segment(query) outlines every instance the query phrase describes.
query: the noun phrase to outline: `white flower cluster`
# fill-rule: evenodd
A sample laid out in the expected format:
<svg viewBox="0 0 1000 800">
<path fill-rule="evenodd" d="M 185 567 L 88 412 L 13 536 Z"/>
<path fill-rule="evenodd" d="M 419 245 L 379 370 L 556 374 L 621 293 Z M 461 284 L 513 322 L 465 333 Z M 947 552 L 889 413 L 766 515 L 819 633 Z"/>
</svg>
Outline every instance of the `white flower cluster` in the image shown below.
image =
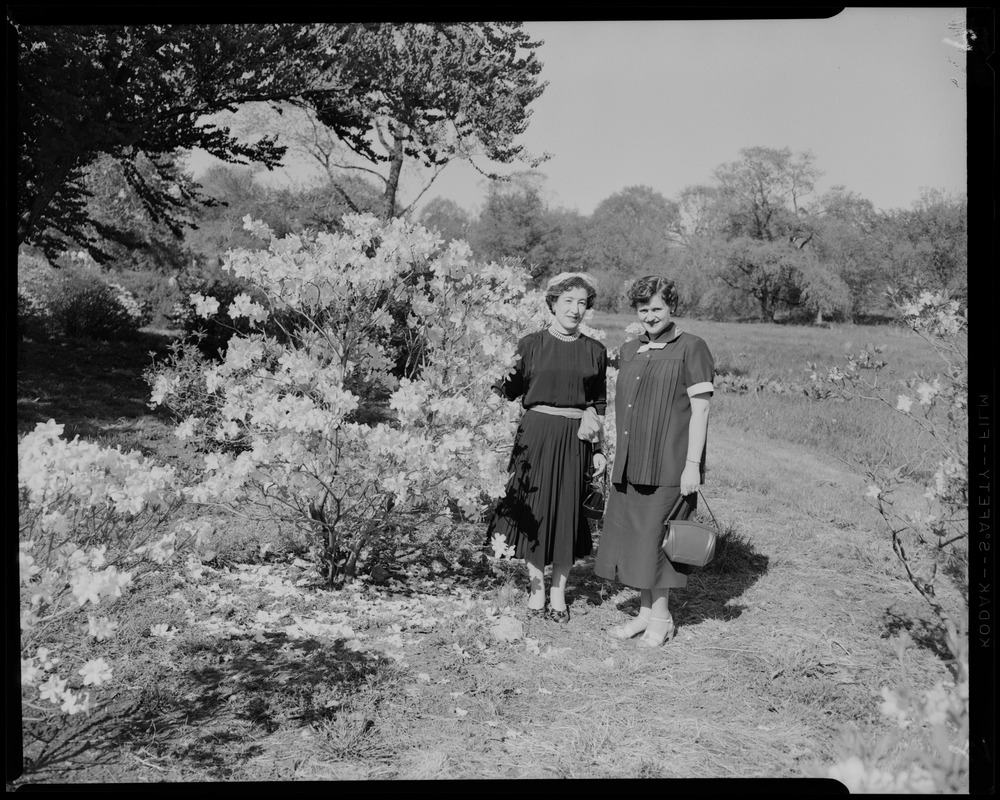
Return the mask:
<svg viewBox="0 0 1000 800">
<path fill-rule="evenodd" d="M 935 376 L 918 374 L 905 381 L 906 393 L 895 394 L 894 402 L 879 383 L 879 371 L 887 365 L 878 355 L 885 349 L 869 347 L 858 357 L 848 359 L 847 370 L 830 369 L 829 380 L 842 385 L 850 396 L 880 400 L 929 435 L 937 462 L 933 477 L 924 490 L 927 508 L 903 514 L 893 509 L 896 490 L 909 483 L 906 465 L 867 465 L 869 482 L 865 497 L 878 509 L 892 533 L 895 552 L 904 565 L 910 582 L 930 603 L 948 631 L 948 647 L 952 654 L 953 682 L 939 682 L 928 691 L 918 692 L 905 680 L 895 688 L 883 687 L 880 710 L 901 728 L 929 728 L 930 749 L 917 755 L 922 764 L 900 772 L 875 768 L 855 756 L 832 767 L 828 773 L 846 784 L 851 791 L 927 793 L 958 790 L 968 775 L 969 692 L 968 677 L 968 638 L 953 622 L 944 606 L 935 597 L 936 560 L 930 573 L 921 570 L 912 554 L 921 546 L 946 548 L 958 558 L 967 558 L 964 542 L 968 535 L 968 309 L 942 293 L 925 291 L 912 298 L 888 292 L 909 327 L 933 348 L 942 361 L 943 371 Z M 908 536 L 905 550 L 900 542 Z"/>
<path fill-rule="evenodd" d="M 64 528 L 73 524 L 75 515 L 85 513 L 88 508 L 108 506 L 120 514 L 139 514 L 145 507 L 161 507 L 176 496 L 179 488 L 174 468 L 161 466 L 135 452 L 123 454 L 119 448 L 110 449 L 76 438 L 69 442 L 61 438 L 65 426 L 50 420 L 39 425 L 18 443 L 18 485 L 25 493 L 30 508 L 47 510 L 48 514 L 43 520 L 43 527 L 59 526 Z"/>
<path fill-rule="evenodd" d="M 63 427 L 52 420 L 42 423 L 18 442 L 18 474 L 22 519 L 18 556 L 21 606 L 22 698 L 27 705 L 39 710 L 38 700 L 56 707 L 58 713 L 73 714 L 92 710 L 91 695 L 71 688 L 72 666 L 68 678 L 58 674 L 62 659 L 37 643 L 45 637 L 49 625 L 74 610 L 102 605 L 122 596 L 132 583 L 132 573 L 108 562 L 107 544 L 94 544 L 94 519 L 105 540 L 124 540 L 122 534 L 141 511 L 163 507 L 179 497 L 179 488 L 173 469 L 159 466 L 135 453 L 126 453 L 75 439 L 69 442 L 62 439 Z M 112 678 L 111 667 L 101 658 L 87 660 L 76 672 L 84 686 L 98 686 Z M 100 642 L 113 636 L 118 625 L 106 616 L 88 615 L 84 633 Z M 175 540 L 168 536 L 136 553 L 148 548 L 154 559 L 166 557 Z"/>
<path fill-rule="evenodd" d="M 348 215 L 342 233 L 301 234 L 277 238 L 263 225 L 246 218 L 245 227 L 269 240 L 266 249 L 229 251 L 224 267 L 235 276 L 247 280 L 267 301 L 255 304 L 247 293 L 234 299 L 227 314 L 261 324 L 272 311 L 298 321 L 280 340 L 257 332 L 232 337 L 221 364 L 206 363 L 202 371 L 205 392 L 219 396 L 219 414 L 211 422 L 193 415 L 182 420 L 176 431 L 182 439 L 202 434 L 220 448 L 206 454 L 204 476 L 191 493 L 193 500 L 235 502 L 262 491 L 283 499 L 285 506 L 314 510 L 302 521 L 312 525 L 317 501 L 336 507 L 340 526 L 353 531 L 362 530 L 393 510 L 458 508 L 473 518 L 502 493 L 518 405 L 499 400 L 489 387 L 515 367 L 518 337 L 549 323 L 542 297 L 526 288 L 527 274 L 519 269 L 475 262 L 464 241 L 443 246 L 432 232 L 398 218 L 384 223 L 369 215 Z M 392 420 L 365 425 L 353 419 L 364 403 L 363 386 L 378 386 L 387 391 Z M 394 361 L 385 346 L 389 334 L 420 344 L 414 367 L 400 378 L 392 374 Z M 180 386 L 177 376 L 164 371 L 155 380 L 152 403 L 168 403 Z M 203 316 L 219 311 L 213 300 L 192 294 L 192 305 Z M 392 309 L 408 309 L 404 325 L 393 321 Z M 241 446 L 235 456 L 225 444 L 238 438 Z"/>
<path fill-rule="evenodd" d="M 954 336 L 968 328 L 968 310 L 963 308 L 959 302 L 950 298 L 943 292 L 922 291 L 917 297 L 906 300 L 897 300 L 897 305 L 905 320 L 914 330 L 937 336 Z"/>
<path fill-rule="evenodd" d="M 828 768 L 827 775 L 845 785 L 851 793 L 909 793 L 926 794 L 935 793 L 934 781 L 928 771 L 917 764 L 897 773 L 871 766 L 866 766 L 858 756 L 852 756 Z"/>
</svg>

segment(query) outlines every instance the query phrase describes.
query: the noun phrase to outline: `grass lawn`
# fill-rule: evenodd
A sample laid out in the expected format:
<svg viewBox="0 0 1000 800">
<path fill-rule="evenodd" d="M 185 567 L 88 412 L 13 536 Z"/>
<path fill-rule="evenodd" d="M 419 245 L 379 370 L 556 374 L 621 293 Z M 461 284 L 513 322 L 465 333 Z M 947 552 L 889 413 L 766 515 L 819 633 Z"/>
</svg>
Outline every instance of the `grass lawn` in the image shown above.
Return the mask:
<svg viewBox="0 0 1000 800">
<path fill-rule="evenodd" d="M 670 596 L 678 636 L 665 647 L 648 652 L 605 633 L 637 608 L 639 593 L 594 576 L 592 556 L 575 564 L 567 587 L 572 618 L 567 626 L 525 618 L 525 582 L 520 564 L 489 565 L 480 558 L 484 526 L 471 523 L 446 539 L 426 523 L 399 532 L 361 579 L 336 592 L 315 584 L 296 541 L 263 520 L 238 519 L 214 512 L 212 552 L 176 569 L 146 574 L 113 608 L 119 635 L 95 646 L 116 674 L 94 713 L 23 725 L 23 769 L 7 785 L 154 782 L 545 778 L 777 778 L 822 776 L 837 759 L 853 753 L 889 772 L 907 768 L 925 742 L 922 730 L 901 730 L 879 712 L 880 689 L 906 681 L 923 690 L 948 677 L 937 624 L 903 576 L 876 515 L 862 501 L 864 482 L 845 462 L 840 422 L 801 430 L 801 416 L 844 415 L 821 404 L 776 396 L 716 398 L 710 430 L 711 470 L 704 490 L 724 531 L 716 560 Z M 18 359 L 18 431 L 54 416 L 67 432 L 189 466 L 195 462 L 171 434 L 168 419 L 147 409 L 143 370 L 168 341 L 152 335 L 135 346 L 22 342 Z M 806 360 L 832 360 L 879 333 L 898 349 L 904 370 L 921 359 L 899 331 L 850 327 L 822 329 L 692 322 L 681 326 L 707 339 L 720 364 L 772 375 L 800 374 Z M 609 347 L 620 344 L 627 318 L 596 317 L 590 324 L 607 330 Z M 75 618 L 57 632 L 59 645 L 81 639 Z M 958 609 L 964 601 L 957 595 L 943 599 Z"/>
</svg>

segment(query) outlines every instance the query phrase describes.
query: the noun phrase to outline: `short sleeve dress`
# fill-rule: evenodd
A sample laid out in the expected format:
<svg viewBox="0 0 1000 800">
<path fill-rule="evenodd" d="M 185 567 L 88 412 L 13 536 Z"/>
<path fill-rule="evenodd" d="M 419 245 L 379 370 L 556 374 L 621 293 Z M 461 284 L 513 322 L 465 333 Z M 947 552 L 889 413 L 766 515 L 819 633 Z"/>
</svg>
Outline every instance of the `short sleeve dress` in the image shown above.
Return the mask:
<svg viewBox="0 0 1000 800">
<path fill-rule="evenodd" d="M 713 391 L 714 361 L 705 340 L 670 327 L 651 342 L 646 334 L 621 346 L 615 402 L 617 440 L 609 494 L 595 565 L 595 574 L 640 589 L 685 587 L 688 567 L 672 564 L 660 549 L 665 531 L 664 522 L 680 495 L 680 479 L 686 462 L 692 396 Z M 696 508 L 696 495 L 683 505 L 679 517 L 686 520 Z M 701 475 L 704 480 L 705 449 L 701 455 Z"/>
<path fill-rule="evenodd" d="M 577 436 L 581 420 L 533 410 L 537 405 L 580 410 L 593 407 L 599 416 L 605 415 L 607 353 L 603 344 L 582 334 L 572 341 L 564 341 L 545 329 L 522 338 L 518 345 L 519 360 L 513 373 L 493 388 L 509 400 L 519 399 L 526 410 L 519 423 L 510 459 L 511 476 L 504 497 L 499 501 L 487 532 L 488 541 L 497 532 L 514 548 L 516 556 L 541 569 L 552 563 L 569 564 L 592 553 L 590 527 L 581 507 L 586 492 L 586 472 L 592 461 L 593 445 Z"/>
</svg>

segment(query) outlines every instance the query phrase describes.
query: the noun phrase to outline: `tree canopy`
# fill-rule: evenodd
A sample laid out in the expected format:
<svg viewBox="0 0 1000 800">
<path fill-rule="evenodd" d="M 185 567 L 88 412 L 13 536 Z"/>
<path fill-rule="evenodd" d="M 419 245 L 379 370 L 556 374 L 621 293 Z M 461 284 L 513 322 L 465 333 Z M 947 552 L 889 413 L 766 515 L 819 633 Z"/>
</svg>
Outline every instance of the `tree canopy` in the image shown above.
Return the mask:
<svg viewBox="0 0 1000 800">
<path fill-rule="evenodd" d="M 18 184 L 18 242 L 38 244 L 50 257 L 65 249 L 67 241 L 81 243 L 101 258 L 100 240 L 119 238 L 119 227 L 89 217 L 85 206 L 90 193 L 83 179 L 86 168 L 104 153 L 121 162 L 125 178 L 153 220 L 163 221 L 177 234 L 183 226 L 183 209 L 198 198 L 193 187 L 178 179 L 173 168 L 173 154 L 180 148 L 200 147 L 222 160 L 239 163 L 258 162 L 270 167 L 279 163 L 284 150 L 267 137 L 249 143 L 237 140 L 226 129 L 199 122 L 204 115 L 251 100 L 274 101 L 333 87 L 326 83 L 334 54 L 322 44 L 315 25 L 99 25 L 55 26 L 14 24 L 17 36 Z"/>
<path fill-rule="evenodd" d="M 679 222 L 679 209 L 677 204 L 648 186 L 630 186 L 606 198 L 597 205 L 593 214 L 588 236 L 587 257 L 595 269 L 602 269 L 623 275 L 645 274 L 664 267 L 672 234 Z"/>
<path fill-rule="evenodd" d="M 558 239 L 558 233 L 551 221 L 538 184 L 545 177 L 537 173 L 519 173 L 506 183 L 490 183 L 485 204 L 477 220 L 470 228 L 469 243 L 480 257 L 487 260 L 501 260 L 506 257 L 521 258 L 534 279 L 538 281 L 551 271 Z"/>
<path fill-rule="evenodd" d="M 542 65 L 535 52 L 542 42 L 532 41 L 518 23 L 471 23 L 395 24 L 377 23 L 353 24 L 338 32 L 338 75 L 351 90 L 346 97 L 323 93 L 308 96 L 321 123 L 332 125 L 346 113 L 366 135 L 344 138 L 348 147 L 370 163 L 385 166 L 382 217 L 395 214 L 400 171 L 406 159 L 411 159 L 436 171 L 457 158 L 468 160 L 489 179 L 499 177 L 477 164 L 477 156 L 502 165 L 523 159 L 533 168 L 546 157 L 532 158 L 516 140 L 527 128 L 531 104 L 547 86 L 538 80 Z"/>
<path fill-rule="evenodd" d="M 248 103 L 294 103 L 313 109 L 321 123 L 358 156 L 386 167 L 381 214 L 395 214 L 399 173 L 407 157 L 435 169 L 455 158 L 484 159 L 505 164 L 528 156 L 514 139 L 527 128 L 530 104 L 544 89 L 535 50 L 541 43 L 531 41 L 517 23 L 385 24 L 35 25 L 15 24 L 18 59 L 18 242 L 38 245 L 50 258 L 76 243 L 103 260 L 102 241 L 121 240 L 119 228 L 88 214 L 85 170 L 103 153 L 120 162 L 126 180 L 151 218 L 179 235 L 187 208 L 202 199 L 196 187 L 179 178 L 173 165 L 176 152 L 198 147 L 228 163 L 258 163 L 269 169 L 279 165 L 286 149 L 275 134 L 249 140 L 205 119 Z"/>
</svg>

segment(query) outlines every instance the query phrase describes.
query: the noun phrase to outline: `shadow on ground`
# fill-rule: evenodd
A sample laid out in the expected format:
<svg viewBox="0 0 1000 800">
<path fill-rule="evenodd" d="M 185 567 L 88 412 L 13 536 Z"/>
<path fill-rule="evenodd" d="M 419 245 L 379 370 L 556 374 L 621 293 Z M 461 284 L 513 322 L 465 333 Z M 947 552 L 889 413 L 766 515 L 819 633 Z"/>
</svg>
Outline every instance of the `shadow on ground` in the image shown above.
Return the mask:
<svg viewBox="0 0 1000 800">
<path fill-rule="evenodd" d="M 72 770 L 114 765 L 126 750 L 161 763 L 184 763 L 186 768 L 222 781 L 234 775 L 238 768 L 264 751 L 256 741 L 284 726 L 298 727 L 333 720 L 350 708 L 357 693 L 372 690 L 392 680 L 392 663 L 380 656 L 348 649 L 343 641 L 291 640 L 283 633 L 265 633 L 255 637 L 230 637 L 224 640 L 195 642 L 182 647 L 186 669 L 151 675 L 148 684 L 118 696 L 91 716 L 64 718 L 45 729 L 34 729 L 39 736 L 24 748 L 24 774 L 40 778 L 51 768 L 64 775 Z"/>
<path fill-rule="evenodd" d="M 82 339 L 70 341 L 19 341 L 17 348 L 17 410 L 18 430 L 23 433 L 34 429 L 35 424 L 53 418 L 65 425 L 65 438 L 70 439 L 76 435 L 93 440 L 124 420 L 136 420 L 153 415 L 148 405 L 151 390 L 142 373 L 153 363 L 152 352 L 161 358 L 166 355 L 169 337 L 141 331 L 133 342 L 106 342 Z"/>
<path fill-rule="evenodd" d="M 744 606 L 731 602 L 739 597 L 768 570 L 769 557 L 755 551 L 752 546 L 733 530 L 727 530 L 717 540 L 715 559 L 703 568 L 691 568 L 686 588 L 672 590 L 670 603 L 673 616 L 678 625 L 693 625 L 708 619 L 731 620 L 741 615 Z M 594 574 L 594 556 L 577 563 L 571 571 L 568 592 L 570 603 L 575 598 L 599 607 L 625 587 L 619 583 L 601 578 Z M 619 607 L 628 614 L 636 614 L 639 609 L 639 598 L 637 593 Z"/>
<path fill-rule="evenodd" d="M 947 630 L 941 622 L 935 619 L 928 619 L 923 613 L 923 608 L 918 606 L 914 609 L 909 608 L 898 612 L 892 607 L 886 609 L 882 622 L 882 638 L 894 637 L 904 631 L 909 635 L 915 645 L 934 654 L 944 662 L 953 658 L 947 643 Z"/>
</svg>

